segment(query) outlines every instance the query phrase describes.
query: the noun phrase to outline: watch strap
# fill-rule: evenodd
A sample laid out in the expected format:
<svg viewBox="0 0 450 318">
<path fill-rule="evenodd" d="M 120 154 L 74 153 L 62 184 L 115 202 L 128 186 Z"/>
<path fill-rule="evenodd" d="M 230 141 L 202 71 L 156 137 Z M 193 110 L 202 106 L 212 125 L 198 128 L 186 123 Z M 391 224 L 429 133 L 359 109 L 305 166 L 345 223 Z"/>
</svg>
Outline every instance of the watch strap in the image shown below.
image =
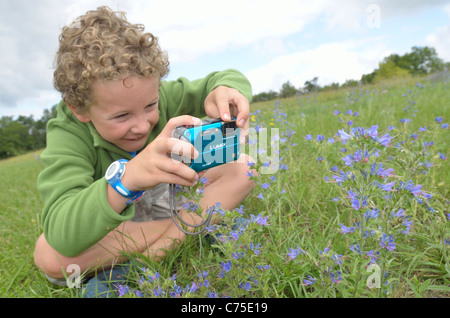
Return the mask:
<svg viewBox="0 0 450 318">
<path fill-rule="evenodd" d="M 117 170 L 114 175 L 106 179 L 113 189 L 122 196 L 131 199 L 126 203 L 128 204 L 137 200 L 141 197 L 145 191 L 131 191 L 124 186 L 121 181 L 126 169 L 125 164 L 129 161 L 125 159 L 119 159 L 110 165 L 109 169 L 114 165 L 118 165 Z"/>
</svg>

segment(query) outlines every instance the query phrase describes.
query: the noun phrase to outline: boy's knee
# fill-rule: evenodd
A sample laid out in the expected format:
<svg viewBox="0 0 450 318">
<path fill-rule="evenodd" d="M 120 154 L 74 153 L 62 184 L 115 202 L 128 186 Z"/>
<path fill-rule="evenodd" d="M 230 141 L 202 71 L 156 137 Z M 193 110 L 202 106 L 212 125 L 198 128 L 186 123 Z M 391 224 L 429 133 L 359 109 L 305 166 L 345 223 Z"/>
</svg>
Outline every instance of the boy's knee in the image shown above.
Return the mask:
<svg viewBox="0 0 450 318">
<path fill-rule="evenodd" d="M 53 249 L 51 247 L 47 242 L 43 234 L 38 238 L 35 246 L 34 257 L 34 262 L 37 267 L 49 277 L 57 279 L 65 277 L 63 272 L 61 266 L 58 261 L 55 261 L 55 256 L 52 252 Z"/>
<path fill-rule="evenodd" d="M 237 187 L 242 187 L 251 190 L 256 185 L 252 177 L 258 177 L 257 171 L 253 167 L 252 162 L 254 162 L 252 158 L 245 154 L 241 154 L 241 156 L 238 160 L 234 166 L 234 172 L 232 173 L 232 177 L 235 181 Z"/>
</svg>

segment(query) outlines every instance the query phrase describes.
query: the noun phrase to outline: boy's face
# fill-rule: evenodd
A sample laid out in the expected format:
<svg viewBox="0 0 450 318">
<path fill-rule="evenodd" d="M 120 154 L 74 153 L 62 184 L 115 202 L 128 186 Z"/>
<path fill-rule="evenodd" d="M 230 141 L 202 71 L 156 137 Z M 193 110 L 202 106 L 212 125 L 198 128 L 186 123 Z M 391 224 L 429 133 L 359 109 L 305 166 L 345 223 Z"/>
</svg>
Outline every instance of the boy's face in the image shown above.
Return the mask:
<svg viewBox="0 0 450 318">
<path fill-rule="evenodd" d="M 106 140 L 124 150 L 130 152 L 136 151 L 144 147 L 151 131 L 159 119 L 158 103 L 159 97 L 158 93 L 159 85 L 159 78 L 153 78 L 131 77 L 124 80 L 104 81 L 106 80 L 96 80 L 93 85 L 93 102 L 86 113 L 82 115 L 74 113 L 79 120 L 83 122 L 87 122 L 91 121 L 99 134 Z"/>
</svg>

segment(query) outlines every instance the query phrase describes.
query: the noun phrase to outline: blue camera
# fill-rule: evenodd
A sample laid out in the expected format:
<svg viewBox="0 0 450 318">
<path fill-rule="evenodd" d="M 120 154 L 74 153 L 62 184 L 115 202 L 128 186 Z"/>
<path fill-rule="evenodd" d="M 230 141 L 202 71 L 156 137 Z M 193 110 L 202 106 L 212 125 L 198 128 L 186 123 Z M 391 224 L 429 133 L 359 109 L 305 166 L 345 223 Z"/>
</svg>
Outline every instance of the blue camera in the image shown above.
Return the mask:
<svg viewBox="0 0 450 318">
<path fill-rule="evenodd" d="M 237 126 L 235 120 L 225 122 L 220 119 L 206 119 L 199 126 L 188 125 L 178 126 L 173 132 L 172 137 L 191 143 L 199 153 L 198 157 L 194 159 L 187 158 L 178 154 L 172 153 L 172 158 L 184 163 L 197 172 L 211 168 L 219 165 L 237 160 L 240 154 L 240 130 Z"/>
</svg>

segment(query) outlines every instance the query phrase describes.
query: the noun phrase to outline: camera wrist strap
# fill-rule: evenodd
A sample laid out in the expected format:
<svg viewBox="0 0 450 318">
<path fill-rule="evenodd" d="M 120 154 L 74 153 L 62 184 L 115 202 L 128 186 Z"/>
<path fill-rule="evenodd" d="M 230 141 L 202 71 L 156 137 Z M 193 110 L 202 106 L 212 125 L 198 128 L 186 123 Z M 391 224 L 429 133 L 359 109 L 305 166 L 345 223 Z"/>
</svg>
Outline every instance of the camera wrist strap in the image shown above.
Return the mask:
<svg viewBox="0 0 450 318">
<path fill-rule="evenodd" d="M 199 224 L 190 224 L 183 220 L 179 214 L 176 206 L 176 202 L 175 185 L 173 184 L 169 184 L 169 197 L 170 213 L 173 220 L 176 226 L 184 233 L 188 235 L 197 235 L 203 233 L 211 223 L 212 216 L 215 209 L 215 206 L 207 211 L 208 215 L 206 219 L 205 219 Z M 192 232 L 187 231 L 181 226 L 180 222 L 181 223 L 188 227 L 194 228 L 198 228 L 204 226 L 204 228 L 199 230 L 200 231 Z"/>
</svg>

